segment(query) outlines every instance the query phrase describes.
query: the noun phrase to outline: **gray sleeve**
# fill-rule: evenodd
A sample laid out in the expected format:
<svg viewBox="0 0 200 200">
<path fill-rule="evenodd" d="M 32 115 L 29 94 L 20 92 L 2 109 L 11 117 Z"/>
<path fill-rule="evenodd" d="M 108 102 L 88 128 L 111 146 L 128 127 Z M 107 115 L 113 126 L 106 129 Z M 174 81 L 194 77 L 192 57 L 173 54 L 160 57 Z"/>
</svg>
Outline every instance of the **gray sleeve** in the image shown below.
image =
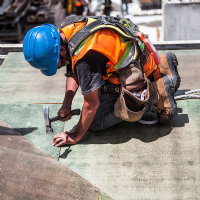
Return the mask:
<svg viewBox="0 0 200 200">
<path fill-rule="evenodd" d="M 84 62 L 80 62 L 76 67 L 76 74 L 79 81 L 80 87 L 81 87 L 82 95 L 85 95 L 90 93 L 101 87 L 104 83 L 104 81 L 101 74 L 98 70 L 91 70 L 91 68 L 88 64 Z"/>
<path fill-rule="evenodd" d="M 104 83 L 105 82 L 103 79 L 102 74 L 105 73 L 106 68 L 106 64 L 109 60 L 107 57 L 100 53 L 92 50 L 90 50 L 83 58 L 76 63 L 75 68 L 75 73 L 79 81 L 80 87 L 81 87 L 82 95 L 85 95 L 90 93 L 101 87 Z"/>
</svg>

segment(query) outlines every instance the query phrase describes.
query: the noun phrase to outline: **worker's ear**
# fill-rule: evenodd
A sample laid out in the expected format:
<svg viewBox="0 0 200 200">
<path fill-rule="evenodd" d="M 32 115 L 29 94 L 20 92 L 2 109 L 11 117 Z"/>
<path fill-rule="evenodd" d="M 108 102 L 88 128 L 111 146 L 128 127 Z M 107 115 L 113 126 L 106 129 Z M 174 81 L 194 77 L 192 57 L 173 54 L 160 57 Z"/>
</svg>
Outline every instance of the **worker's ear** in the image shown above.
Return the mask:
<svg viewBox="0 0 200 200">
<path fill-rule="evenodd" d="M 60 46 L 60 54 L 61 56 L 65 56 L 67 53 L 66 48 L 64 46 Z"/>
</svg>

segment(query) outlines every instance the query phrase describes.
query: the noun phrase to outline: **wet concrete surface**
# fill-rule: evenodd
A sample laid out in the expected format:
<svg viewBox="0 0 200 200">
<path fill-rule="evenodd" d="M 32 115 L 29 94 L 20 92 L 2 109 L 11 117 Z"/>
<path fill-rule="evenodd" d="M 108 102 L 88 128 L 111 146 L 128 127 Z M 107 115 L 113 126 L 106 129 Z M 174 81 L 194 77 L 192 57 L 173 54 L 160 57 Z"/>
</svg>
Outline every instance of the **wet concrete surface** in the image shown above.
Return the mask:
<svg viewBox="0 0 200 200">
<path fill-rule="evenodd" d="M 36 146 L 47 153 L 46 159 L 50 156 L 54 157 L 55 161 L 67 167 L 80 176 L 105 193 L 100 193 L 99 199 L 110 199 L 110 198 L 122 200 L 157 199 L 161 200 L 176 199 L 199 199 L 200 184 L 199 169 L 200 171 L 199 148 L 200 139 L 199 124 L 200 115 L 198 111 L 200 104 L 200 100 L 185 100 L 177 101 L 178 108 L 175 116 L 169 124 L 165 125 L 156 124 L 151 126 L 134 123 L 123 122 L 111 128 L 98 132 L 88 131 L 78 145 L 59 148 L 53 147 L 50 143 L 54 134 L 46 134 L 45 130 L 42 106 L 49 105 L 50 109 L 50 117 L 55 116 L 61 105 L 64 95 L 65 84 L 64 69 L 61 69 L 57 75 L 52 77 L 46 77 L 40 74 L 37 70 L 30 67 L 23 59 L 22 53 L 14 53 L 8 55 L 0 70 L 0 118 L 3 122 L 25 137 L 27 141 L 33 142 Z M 177 93 L 178 95 L 184 91 L 200 88 L 199 74 L 200 70 L 199 65 L 200 50 L 189 51 L 175 51 L 179 62 L 179 72 L 182 80 L 181 85 Z M 73 131 L 79 118 L 78 116 L 74 116 L 71 120 L 65 123 L 59 122 L 55 122 L 52 124 L 55 134 L 64 130 Z M 26 153 L 15 147 L 17 154 L 17 158 L 12 157 L 12 152 L 8 150 L 8 145 L 12 145 L 12 140 L 9 140 L 4 146 L 4 142 L 0 142 L 1 148 L 10 156 L 11 160 L 19 159 L 19 156 L 24 156 L 24 160 L 28 160 Z M 80 89 L 73 102 L 73 108 L 81 108 L 83 103 Z M 10 164 L 5 158 L 5 164 L 10 166 Z M 20 160 L 20 164 L 28 162 Z M 6 136 L 1 134 L 1 139 Z M 41 156 L 36 153 L 34 160 L 37 156 Z M 73 193 L 72 198 L 76 199 Z M 19 172 L 23 175 L 23 170 Z M 25 76 L 29 74 L 30 78 Z M 89 199 L 84 197 L 81 199 Z"/>
</svg>

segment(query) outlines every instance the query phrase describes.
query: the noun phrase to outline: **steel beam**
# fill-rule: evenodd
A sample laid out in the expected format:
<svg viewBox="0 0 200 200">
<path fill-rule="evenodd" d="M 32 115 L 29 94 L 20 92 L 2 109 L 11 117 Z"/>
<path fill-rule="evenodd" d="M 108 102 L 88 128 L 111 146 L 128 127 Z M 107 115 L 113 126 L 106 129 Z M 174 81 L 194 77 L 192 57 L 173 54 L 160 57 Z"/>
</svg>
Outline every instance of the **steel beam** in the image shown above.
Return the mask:
<svg viewBox="0 0 200 200">
<path fill-rule="evenodd" d="M 200 40 L 197 40 L 193 41 L 173 41 L 155 42 L 153 43 L 156 49 L 159 50 L 183 50 L 196 49 L 200 49 Z M 23 50 L 23 44 L 0 44 L 0 53 L 3 52 L 7 53 L 10 52 L 22 52 Z"/>
<path fill-rule="evenodd" d="M 200 40 L 188 40 L 184 41 L 171 41 L 155 42 L 153 43 L 156 49 L 159 50 L 187 50 L 196 49 L 200 49 Z"/>
</svg>

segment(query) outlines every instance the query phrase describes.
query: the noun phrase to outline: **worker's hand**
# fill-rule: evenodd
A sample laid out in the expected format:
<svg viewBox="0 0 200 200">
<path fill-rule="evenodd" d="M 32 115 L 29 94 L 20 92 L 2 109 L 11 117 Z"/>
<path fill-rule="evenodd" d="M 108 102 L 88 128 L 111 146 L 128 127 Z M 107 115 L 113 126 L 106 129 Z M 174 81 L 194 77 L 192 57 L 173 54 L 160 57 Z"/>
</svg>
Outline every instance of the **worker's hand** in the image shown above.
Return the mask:
<svg viewBox="0 0 200 200">
<path fill-rule="evenodd" d="M 63 104 L 59 111 L 58 111 L 57 115 L 60 115 L 62 118 L 66 116 L 67 115 L 68 115 L 66 118 L 59 120 L 64 122 L 67 121 L 71 119 L 71 114 L 69 114 L 71 111 L 71 107 L 68 107 Z"/>
<path fill-rule="evenodd" d="M 52 145 L 58 147 L 62 146 L 66 144 L 76 144 L 77 142 L 74 138 L 73 133 L 66 132 L 62 132 L 57 134 L 56 134 L 53 139 L 51 143 Z"/>
</svg>

